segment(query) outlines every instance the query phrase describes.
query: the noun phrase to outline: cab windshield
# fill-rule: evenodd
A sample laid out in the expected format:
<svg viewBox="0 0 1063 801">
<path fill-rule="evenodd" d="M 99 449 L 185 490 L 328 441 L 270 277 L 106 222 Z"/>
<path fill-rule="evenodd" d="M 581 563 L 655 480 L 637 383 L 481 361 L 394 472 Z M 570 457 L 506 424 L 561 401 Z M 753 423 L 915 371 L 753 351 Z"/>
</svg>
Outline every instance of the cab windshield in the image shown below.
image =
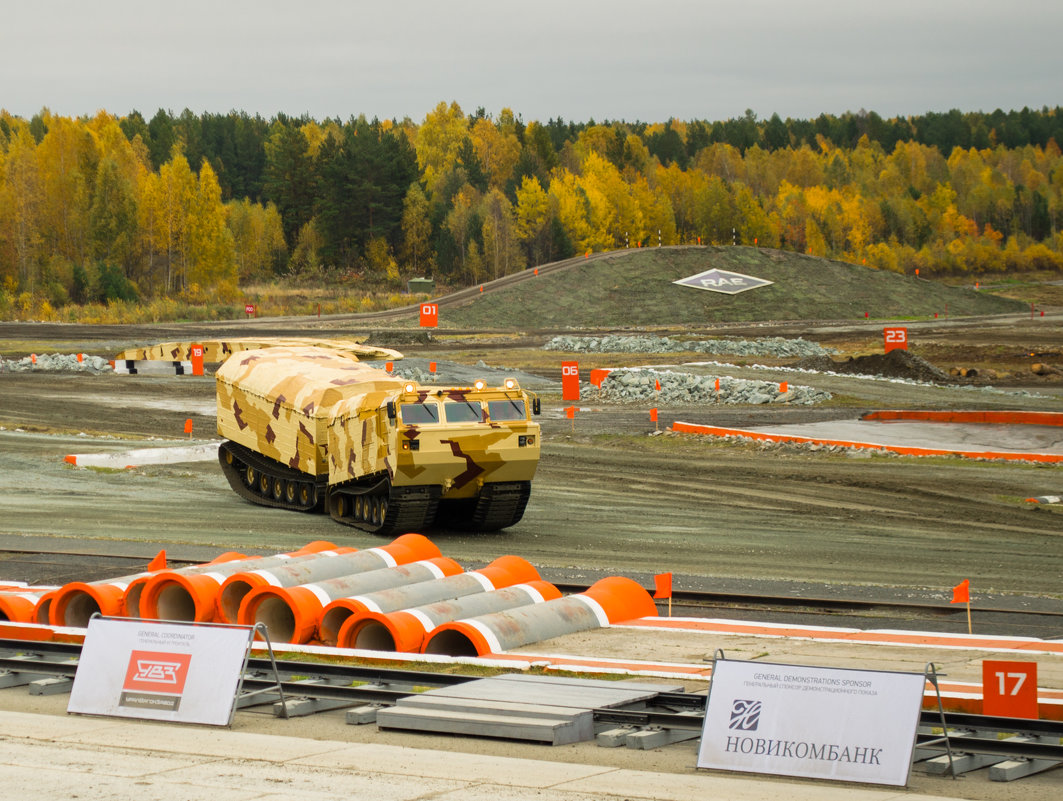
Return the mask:
<svg viewBox="0 0 1063 801">
<path fill-rule="evenodd" d="M 405 403 L 401 405 L 401 413 L 403 424 L 431 424 L 439 422 L 439 408 L 437 404 L 433 403 Z"/>
<path fill-rule="evenodd" d="M 504 421 L 521 420 L 526 419 L 526 415 L 525 404 L 523 400 L 516 399 L 516 400 L 507 399 L 505 400 L 488 401 L 488 410 L 489 416 L 492 421 Z"/>
<path fill-rule="evenodd" d="M 482 419 L 482 407 L 478 401 L 449 401 L 444 404 L 445 415 L 447 423 L 480 422 Z"/>
</svg>

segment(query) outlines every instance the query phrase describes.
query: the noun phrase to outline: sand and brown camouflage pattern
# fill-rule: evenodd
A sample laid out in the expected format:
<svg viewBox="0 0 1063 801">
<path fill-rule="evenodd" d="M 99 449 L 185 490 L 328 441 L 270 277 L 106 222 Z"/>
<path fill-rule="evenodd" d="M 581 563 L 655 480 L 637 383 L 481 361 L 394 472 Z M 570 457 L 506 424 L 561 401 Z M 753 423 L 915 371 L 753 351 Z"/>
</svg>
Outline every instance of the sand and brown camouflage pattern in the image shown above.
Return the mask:
<svg viewBox="0 0 1063 801">
<path fill-rule="evenodd" d="M 350 354 L 362 360 L 398 360 L 402 358 L 401 352 L 386 348 L 367 345 L 357 338 L 337 340 L 305 338 L 233 338 L 221 340 L 208 339 L 161 343 L 149 346 L 130 348 L 116 355 L 114 361 L 154 361 L 171 362 L 191 360 L 191 349 L 194 344 L 203 347 L 205 363 L 220 363 L 237 353 L 264 348 L 281 347 L 316 347 Z"/>
<path fill-rule="evenodd" d="M 327 474 L 329 487 L 386 480 L 394 487 L 440 486 L 442 499 L 476 498 L 485 483 L 531 481 L 540 456 L 539 425 L 529 420 L 530 397 L 519 389 L 421 386 L 360 363 L 350 354 L 312 347 L 278 347 L 235 354 L 216 371 L 218 434 L 278 462 L 313 476 Z M 452 400 L 482 404 L 479 421 L 410 425 L 401 420 L 403 403 L 443 403 Z M 516 400 L 524 403 L 523 419 L 494 421 L 488 417 L 489 401 Z M 393 402 L 397 419 L 388 418 L 388 402 Z"/>
<path fill-rule="evenodd" d="M 328 421 L 333 407 L 347 396 L 364 393 L 365 385 L 386 385 L 396 392 L 403 384 L 383 371 L 358 362 L 352 354 L 314 347 L 287 347 L 244 351 L 231 356 L 216 372 L 218 434 L 294 469 L 316 476 L 327 472 L 326 454 Z"/>
<path fill-rule="evenodd" d="M 540 456 L 539 425 L 526 418 L 531 400 L 519 389 L 508 390 L 497 388 L 479 390 L 469 387 L 431 387 L 405 382 L 413 390 L 396 393 L 381 389 L 370 389 L 360 396 L 350 396 L 337 404 L 328 429 L 329 485 L 337 485 L 369 475 L 386 474 L 393 487 L 435 485 L 441 487 L 441 499 L 475 498 L 485 483 L 527 481 L 533 478 Z M 441 403 L 450 400 L 481 402 L 485 412 L 478 422 L 407 425 L 402 419 L 401 409 L 404 403 L 422 403 L 426 401 Z M 486 411 L 488 401 L 509 399 L 524 401 L 525 419 L 491 422 Z M 388 420 L 386 404 L 394 400 L 399 417 L 394 425 Z"/>
</svg>

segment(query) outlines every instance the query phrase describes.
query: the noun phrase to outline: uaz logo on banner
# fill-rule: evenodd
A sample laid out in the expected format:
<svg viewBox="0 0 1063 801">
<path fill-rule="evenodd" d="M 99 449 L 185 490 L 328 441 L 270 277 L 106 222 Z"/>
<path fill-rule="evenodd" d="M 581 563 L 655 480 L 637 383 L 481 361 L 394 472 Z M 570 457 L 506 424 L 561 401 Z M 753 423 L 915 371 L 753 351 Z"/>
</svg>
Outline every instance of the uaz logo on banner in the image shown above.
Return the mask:
<svg viewBox="0 0 1063 801">
<path fill-rule="evenodd" d="M 433 303 L 425 303 L 420 305 L 420 327 L 438 327 L 438 305 Z"/>
<path fill-rule="evenodd" d="M 183 692 L 192 654 L 183 653 L 151 652 L 133 650 L 131 654 L 122 690 L 133 692 L 162 693 L 173 695 L 179 695 Z"/>
</svg>

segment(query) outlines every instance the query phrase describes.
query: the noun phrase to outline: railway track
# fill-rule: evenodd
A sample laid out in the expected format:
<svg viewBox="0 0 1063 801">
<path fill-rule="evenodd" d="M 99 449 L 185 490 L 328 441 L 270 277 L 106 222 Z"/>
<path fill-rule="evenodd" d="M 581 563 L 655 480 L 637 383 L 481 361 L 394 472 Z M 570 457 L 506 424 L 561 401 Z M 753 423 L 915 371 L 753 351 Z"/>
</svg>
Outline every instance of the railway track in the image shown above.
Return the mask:
<svg viewBox="0 0 1063 801">
<path fill-rule="evenodd" d="M 391 706 L 412 694 L 474 681 L 476 677 L 352 664 L 327 664 L 250 658 L 242 682 L 243 700 L 238 699 L 238 708 L 271 705 L 274 716 L 287 717 L 293 708 L 298 716 L 354 707 L 363 711 L 348 714 L 347 723 L 369 723 L 376 719 L 373 710 Z M 914 761 L 931 760 L 926 767 L 931 773 L 963 772 L 998 763 L 1015 766 L 1010 760 L 1025 760 L 1031 768 L 997 780 L 1007 781 L 1057 766 L 1063 758 L 1063 725 L 1055 721 L 1005 718 L 925 709 L 921 712 Z M 665 742 L 682 742 L 697 737 L 703 729 L 707 695 L 701 693 L 661 692 L 630 707 L 592 709 L 599 745 L 616 746 L 631 733 L 672 732 Z M 68 692 L 73 683 L 82 646 L 77 644 L 0 639 L 0 689 L 38 685 L 37 694 Z"/>
</svg>

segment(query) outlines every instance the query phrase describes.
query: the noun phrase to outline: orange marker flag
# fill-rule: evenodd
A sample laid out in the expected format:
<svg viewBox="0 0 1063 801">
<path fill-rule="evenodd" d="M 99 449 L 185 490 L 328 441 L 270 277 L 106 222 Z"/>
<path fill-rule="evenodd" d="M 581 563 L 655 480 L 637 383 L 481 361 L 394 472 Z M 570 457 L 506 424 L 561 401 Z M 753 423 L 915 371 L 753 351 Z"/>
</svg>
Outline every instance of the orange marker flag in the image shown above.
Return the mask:
<svg viewBox="0 0 1063 801">
<path fill-rule="evenodd" d="M 970 603 L 969 588 L 969 579 L 965 579 L 953 588 L 953 593 L 951 603 Z"/>
<path fill-rule="evenodd" d="M 655 592 L 653 596 L 654 599 L 668 599 L 668 610 L 669 618 L 671 614 L 672 584 L 672 572 L 658 574 L 654 576 L 655 586 Z"/>
<path fill-rule="evenodd" d="M 161 550 L 149 563 L 147 567 L 147 572 L 154 572 L 166 569 L 167 565 L 166 550 Z"/>
<path fill-rule="evenodd" d="M 659 379 L 655 379 L 655 391 L 659 392 L 661 389 L 661 387 Z"/>
<path fill-rule="evenodd" d="M 186 420 L 184 426 L 184 431 L 191 439 L 193 428 L 193 420 L 190 418 Z"/>
<path fill-rule="evenodd" d="M 967 610 L 968 633 L 973 634 L 971 614 L 969 587 L 969 580 L 965 578 L 962 582 L 954 587 L 951 603 L 965 603 Z"/>
<path fill-rule="evenodd" d="M 672 572 L 655 575 L 655 590 L 654 599 L 662 599 L 671 598 L 672 594 Z"/>
<path fill-rule="evenodd" d="M 576 410 L 576 406 L 570 406 L 565 408 L 566 416 L 569 419 L 574 419 Z"/>
<path fill-rule="evenodd" d="M 655 407 L 651 408 L 649 412 L 651 421 L 656 422 L 658 421 L 658 409 Z"/>
</svg>

